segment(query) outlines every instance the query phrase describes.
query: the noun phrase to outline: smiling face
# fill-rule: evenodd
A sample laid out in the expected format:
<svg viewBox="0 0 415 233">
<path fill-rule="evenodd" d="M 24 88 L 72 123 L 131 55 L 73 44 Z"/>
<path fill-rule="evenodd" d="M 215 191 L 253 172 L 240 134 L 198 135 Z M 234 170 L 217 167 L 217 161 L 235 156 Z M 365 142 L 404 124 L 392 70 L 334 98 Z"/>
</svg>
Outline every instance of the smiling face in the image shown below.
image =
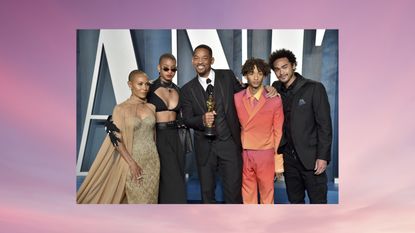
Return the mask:
<svg viewBox="0 0 415 233">
<path fill-rule="evenodd" d="M 135 74 L 131 81 L 128 81 L 128 84 L 132 92 L 132 96 L 133 95 L 143 100 L 145 100 L 148 92 L 149 90 L 150 83 L 148 80 L 147 76 L 143 74 Z"/>
<path fill-rule="evenodd" d="M 291 85 L 294 81 L 295 77 L 294 73 L 296 66 L 290 62 L 289 62 L 288 58 L 284 57 L 278 59 L 273 62 L 273 70 L 278 79 L 287 87 Z"/>
<path fill-rule="evenodd" d="M 194 67 L 199 76 L 203 77 L 207 77 L 211 69 L 211 66 L 214 62 L 214 58 L 210 55 L 208 50 L 204 48 L 199 48 L 194 51 L 194 54 L 192 60 L 193 67 Z"/>
<path fill-rule="evenodd" d="M 171 82 L 175 75 L 177 70 L 176 63 L 176 61 L 172 59 L 168 58 L 163 58 L 160 62 L 160 63 L 157 67 L 160 74 L 160 77 L 162 81 L 167 82 Z"/>
</svg>

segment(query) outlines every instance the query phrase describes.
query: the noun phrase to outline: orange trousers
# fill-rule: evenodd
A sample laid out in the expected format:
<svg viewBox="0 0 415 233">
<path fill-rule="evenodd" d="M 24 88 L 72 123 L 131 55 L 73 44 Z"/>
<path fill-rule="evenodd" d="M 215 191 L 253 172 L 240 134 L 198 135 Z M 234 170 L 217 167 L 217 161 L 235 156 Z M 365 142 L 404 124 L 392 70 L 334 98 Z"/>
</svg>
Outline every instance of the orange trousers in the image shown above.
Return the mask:
<svg viewBox="0 0 415 233">
<path fill-rule="evenodd" d="M 260 204 L 274 204 L 274 174 L 275 170 L 274 155 L 274 149 L 269 149 L 267 150 L 243 150 L 242 155 L 243 160 L 242 183 L 242 195 L 244 204 L 258 204 L 258 189 L 260 194 Z"/>
</svg>

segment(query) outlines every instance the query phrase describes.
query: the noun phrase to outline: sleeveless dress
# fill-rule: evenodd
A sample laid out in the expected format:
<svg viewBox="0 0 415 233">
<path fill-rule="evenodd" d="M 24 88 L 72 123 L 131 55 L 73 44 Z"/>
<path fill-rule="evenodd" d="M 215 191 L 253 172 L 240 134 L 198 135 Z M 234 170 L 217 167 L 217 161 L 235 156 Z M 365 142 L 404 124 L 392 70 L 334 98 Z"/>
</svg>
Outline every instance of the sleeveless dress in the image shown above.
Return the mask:
<svg viewBox="0 0 415 233">
<path fill-rule="evenodd" d="M 160 169 L 159 157 L 154 139 L 155 135 L 154 136 L 155 115 L 150 115 L 141 120 L 139 117 L 133 117 L 130 123 L 133 124 L 133 128 L 132 157 L 142 169 L 142 179 L 138 180 L 132 180 L 129 172 L 126 182 L 125 190 L 127 198 L 127 202 L 130 204 L 157 204 L 158 200 Z"/>
<path fill-rule="evenodd" d="M 122 141 L 127 151 L 143 170 L 142 179 L 132 181 L 129 166 L 113 145 L 108 135 L 106 136 L 88 173 L 78 191 L 76 199 L 78 204 L 104 204 L 139 203 L 143 204 L 150 203 L 157 203 L 157 199 L 159 186 L 160 169 L 159 158 L 156 147 L 154 137 L 155 127 L 155 115 L 152 114 L 141 120 L 137 115 L 137 106 L 141 103 L 132 97 L 129 99 L 115 106 L 112 114 L 114 124 L 120 129 Z"/>
</svg>

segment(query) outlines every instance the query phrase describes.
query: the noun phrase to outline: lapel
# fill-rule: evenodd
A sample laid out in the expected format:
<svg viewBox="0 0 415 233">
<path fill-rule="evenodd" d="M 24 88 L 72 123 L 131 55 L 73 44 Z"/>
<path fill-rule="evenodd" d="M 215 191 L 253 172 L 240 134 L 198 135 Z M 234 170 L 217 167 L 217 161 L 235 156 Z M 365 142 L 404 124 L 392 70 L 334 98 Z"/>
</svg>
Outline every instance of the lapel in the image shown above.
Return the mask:
<svg viewBox="0 0 415 233">
<path fill-rule="evenodd" d="M 207 107 L 205 102 L 206 98 L 207 98 L 206 93 L 202 86 L 200 84 L 198 80 L 198 79 L 197 75 L 192 81 L 191 91 L 193 99 L 194 99 L 201 111 L 202 113 L 207 112 Z"/>
<path fill-rule="evenodd" d="M 292 89 L 294 96 L 297 93 L 306 82 L 306 79 L 297 73 L 295 73 L 297 77 L 297 79 L 300 79 L 297 82 L 297 83 L 293 90 Z"/>
<path fill-rule="evenodd" d="M 225 87 L 224 78 L 225 78 L 220 71 L 214 70 L 215 74 L 215 78 L 214 93 L 215 99 L 217 99 L 221 98 L 223 100 L 222 102 L 224 109 L 225 113 L 229 112 L 228 111 L 228 102 L 225 98 L 226 96 L 224 92 L 224 85 Z"/>
<path fill-rule="evenodd" d="M 248 116 L 249 116 L 247 121 L 246 124 L 249 124 L 250 122 L 255 116 L 264 106 L 266 102 L 266 99 L 263 95 L 259 100 L 259 101 L 253 109 L 251 106 L 251 105 L 246 97 L 247 96 L 243 96 L 243 103 L 245 107 L 246 112 L 247 110 Z M 249 89 L 244 90 L 247 92 L 248 90 Z"/>
<path fill-rule="evenodd" d="M 245 89 L 244 92 L 245 93 L 241 96 L 245 111 L 246 111 L 248 118 L 248 119 L 250 118 L 251 106 L 247 98 L 246 97 L 246 92 L 249 90 Z"/>
<path fill-rule="evenodd" d="M 307 80 L 299 74 L 298 73 L 294 73 L 297 75 L 297 79 L 299 79 L 297 84 L 293 90 L 293 95 L 294 95 L 291 107 L 291 112 L 290 114 L 291 122 L 293 122 L 294 117 L 298 109 L 298 104 L 299 100 L 302 96 L 302 92 L 299 90 L 303 90 L 302 88 L 307 82 Z"/>
</svg>

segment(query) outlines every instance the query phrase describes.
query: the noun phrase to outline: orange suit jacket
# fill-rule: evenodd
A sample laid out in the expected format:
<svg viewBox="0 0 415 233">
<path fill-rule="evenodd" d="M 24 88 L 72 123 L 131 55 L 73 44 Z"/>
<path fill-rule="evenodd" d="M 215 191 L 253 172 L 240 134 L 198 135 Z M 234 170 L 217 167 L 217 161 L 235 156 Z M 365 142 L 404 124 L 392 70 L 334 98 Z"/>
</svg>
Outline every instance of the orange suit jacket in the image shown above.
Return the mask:
<svg viewBox="0 0 415 233">
<path fill-rule="evenodd" d="M 234 101 L 241 128 L 241 140 L 243 149 L 260 150 L 272 149 L 273 147 L 277 151 L 282 135 L 282 129 L 284 118 L 281 97 L 265 98 L 266 91 L 264 90 L 258 102 L 254 108 L 252 108 L 246 95 L 249 90 L 246 89 L 234 94 Z"/>
</svg>

